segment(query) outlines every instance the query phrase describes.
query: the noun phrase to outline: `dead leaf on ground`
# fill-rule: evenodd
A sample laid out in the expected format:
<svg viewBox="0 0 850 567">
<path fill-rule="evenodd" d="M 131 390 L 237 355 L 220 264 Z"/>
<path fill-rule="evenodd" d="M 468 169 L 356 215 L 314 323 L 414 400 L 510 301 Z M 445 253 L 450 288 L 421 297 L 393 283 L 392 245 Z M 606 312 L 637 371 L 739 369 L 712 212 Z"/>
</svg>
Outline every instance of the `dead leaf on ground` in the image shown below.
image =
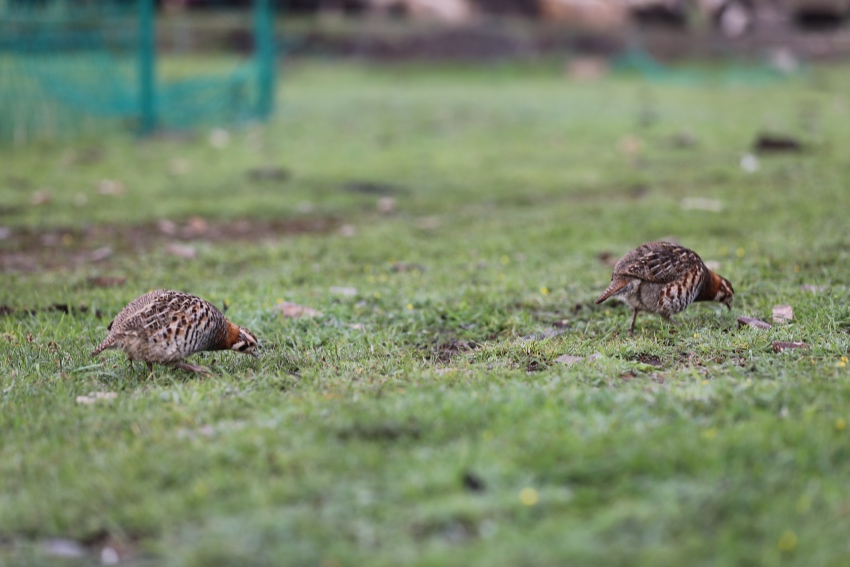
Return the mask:
<svg viewBox="0 0 850 567">
<path fill-rule="evenodd" d="M 281 314 L 283 318 L 293 318 L 312 317 L 321 316 L 320 312 L 310 307 L 300 305 L 290 302 L 282 302 L 275 305 L 273 309 Z"/>
<path fill-rule="evenodd" d="M 96 277 L 90 277 L 87 281 L 89 285 L 96 287 L 115 287 L 123 285 L 127 282 L 125 277 L 106 276 L 98 276 Z"/>
<path fill-rule="evenodd" d="M 753 143 L 753 150 L 763 153 L 799 152 L 803 150 L 803 145 L 798 139 L 791 136 L 786 135 L 762 133 L 758 135 Z"/>
<path fill-rule="evenodd" d="M 806 291 L 814 293 L 817 293 L 825 291 L 829 289 L 829 286 L 825 285 L 804 284 L 800 287 L 802 291 Z"/>
<path fill-rule="evenodd" d="M 777 305 L 773 307 L 772 314 L 773 319 L 775 323 L 790 322 L 793 318 L 793 310 L 792 306 L 788 305 Z"/>
<path fill-rule="evenodd" d="M 164 253 L 181 258 L 193 260 L 197 258 L 197 251 L 195 247 L 191 245 L 176 243 L 169 243 L 164 248 Z"/>
<path fill-rule="evenodd" d="M 349 238 L 355 236 L 357 231 L 355 226 L 350 224 L 342 224 L 339 229 L 339 234 L 344 237 L 348 237 Z"/>
<path fill-rule="evenodd" d="M 715 272 L 719 271 L 721 267 L 721 263 L 719 261 L 713 260 L 705 260 L 704 263 L 706 267 L 710 270 Z"/>
<path fill-rule="evenodd" d="M 772 327 L 769 323 L 755 318 L 743 316 L 737 319 L 739 328 L 744 326 L 748 326 L 761 329 L 769 329 Z"/>
<path fill-rule="evenodd" d="M 11 230 L 7 227 L 0 226 L 0 240 L 4 240 L 8 238 L 11 234 Z"/>
</svg>

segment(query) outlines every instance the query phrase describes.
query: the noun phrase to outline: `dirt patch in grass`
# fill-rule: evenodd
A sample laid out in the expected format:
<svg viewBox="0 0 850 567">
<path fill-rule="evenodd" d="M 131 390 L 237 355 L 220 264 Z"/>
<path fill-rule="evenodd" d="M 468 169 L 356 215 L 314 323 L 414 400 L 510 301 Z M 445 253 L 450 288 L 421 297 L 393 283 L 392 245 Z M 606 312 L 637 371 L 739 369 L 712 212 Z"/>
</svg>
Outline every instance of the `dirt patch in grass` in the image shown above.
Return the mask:
<svg viewBox="0 0 850 567">
<path fill-rule="evenodd" d="M 433 362 L 449 363 L 453 358 L 459 354 L 473 350 L 480 346 L 473 341 L 463 340 L 453 340 L 447 342 L 435 344 L 429 347 L 428 359 Z"/>
<path fill-rule="evenodd" d="M 641 353 L 632 358 L 632 360 L 655 367 L 660 367 L 664 365 L 661 360 L 658 356 L 644 353 Z"/>
<path fill-rule="evenodd" d="M 355 424 L 349 427 L 343 428 L 335 432 L 338 438 L 345 441 L 353 439 L 357 439 L 366 441 L 385 442 L 390 442 L 405 439 L 418 439 L 421 435 L 422 431 L 418 423 L 411 421 L 404 423 L 392 421 L 368 424 Z"/>
<path fill-rule="evenodd" d="M 12 229 L 0 243 L 0 272 L 32 272 L 78 268 L 86 265 L 107 263 L 116 256 L 129 253 L 140 254 L 167 244 L 199 242 L 259 241 L 301 234 L 325 234 L 337 228 L 341 221 L 334 217 L 288 218 L 271 220 L 243 219 L 224 221 L 208 221 L 196 216 L 181 222 L 165 220 L 132 225 L 104 224 L 81 228 L 67 228 L 43 229 L 21 228 Z"/>
</svg>

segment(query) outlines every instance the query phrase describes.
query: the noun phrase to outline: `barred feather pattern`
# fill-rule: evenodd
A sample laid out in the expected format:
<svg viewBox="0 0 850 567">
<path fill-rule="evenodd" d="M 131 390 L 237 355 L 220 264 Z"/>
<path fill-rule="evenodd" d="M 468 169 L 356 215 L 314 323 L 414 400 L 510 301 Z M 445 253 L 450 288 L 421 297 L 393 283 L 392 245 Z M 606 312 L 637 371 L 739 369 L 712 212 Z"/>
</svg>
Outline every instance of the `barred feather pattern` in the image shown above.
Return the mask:
<svg viewBox="0 0 850 567">
<path fill-rule="evenodd" d="M 628 304 L 636 312 L 645 311 L 657 314 L 675 324 L 671 316 L 684 310 L 694 301 L 719 301 L 730 307 L 733 291 L 730 283 L 707 268 L 701 258 L 694 251 L 668 242 L 656 241 L 643 244 L 625 255 L 615 266 L 610 285 L 595 302 L 599 304 L 612 296 Z M 630 332 L 634 329 L 634 320 Z"/>
<path fill-rule="evenodd" d="M 224 315 L 212 304 L 191 294 L 169 290 L 157 290 L 138 297 L 121 310 L 108 327 L 109 333 L 106 339 L 92 352 L 93 356 L 107 349 L 114 348 L 123 350 L 129 359 L 166 364 L 177 362 L 197 352 L 229 348 L 224 344 L 229 324 Z"/>
</svg>

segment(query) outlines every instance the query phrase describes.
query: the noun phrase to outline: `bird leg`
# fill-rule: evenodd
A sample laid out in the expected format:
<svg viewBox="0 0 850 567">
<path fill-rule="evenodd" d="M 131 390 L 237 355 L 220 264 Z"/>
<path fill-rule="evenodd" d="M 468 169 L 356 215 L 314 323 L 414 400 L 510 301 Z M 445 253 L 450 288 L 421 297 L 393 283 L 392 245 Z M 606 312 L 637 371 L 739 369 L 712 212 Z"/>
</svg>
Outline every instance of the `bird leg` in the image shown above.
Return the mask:
<svg viewBox="0 0 850 567">
<path fill-rule="evenodd" d="M 629 330 L 629 334 L 634 337 L 634 331 L 636 320 L 637 315 L 639 311 L 636 307 L 633 311 L 633 317 Z"/>
<path fill-rule="evenodd" d="M 148 361 L 147 360 L 146 364 L 148 371 L 149 376 L 153 374 L 153 367 L 152 362 Z"/>
<path fill-rule="evenodd" d="M 206 368 L 198 365 L 194 365 L 187 362 L 177 362 L 170 364 L 170 366 L 181 369 L 191 372 L 198 373 L 204 373 L 208 374 L 211 372 Z"/>
<path fill-rule="evenodd" d="M 678 326 L 678 323 L 670 316 L 661 315 L 663 318 L 673 326 L 676 327 Z"/>
</svg>

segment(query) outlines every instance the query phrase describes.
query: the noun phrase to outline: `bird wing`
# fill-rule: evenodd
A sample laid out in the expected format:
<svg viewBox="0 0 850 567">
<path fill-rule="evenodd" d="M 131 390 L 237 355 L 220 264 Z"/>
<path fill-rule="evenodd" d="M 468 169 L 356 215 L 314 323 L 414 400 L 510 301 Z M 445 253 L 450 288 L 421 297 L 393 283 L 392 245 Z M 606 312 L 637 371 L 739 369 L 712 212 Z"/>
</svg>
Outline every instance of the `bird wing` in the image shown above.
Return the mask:
<svg viewBox="0 0 850 567">
<path fill-rule="evenodd" d="M 675 281 L 694 268 L 702 265 L 702 261 L 698 255 L 689 249 L 667 242 L 651 242 L 642 245 L 631 252 L 618 262 L 614 270 L 615 274 L 637 278 L 648 282 L 665 284 Z"/>
</svg>

